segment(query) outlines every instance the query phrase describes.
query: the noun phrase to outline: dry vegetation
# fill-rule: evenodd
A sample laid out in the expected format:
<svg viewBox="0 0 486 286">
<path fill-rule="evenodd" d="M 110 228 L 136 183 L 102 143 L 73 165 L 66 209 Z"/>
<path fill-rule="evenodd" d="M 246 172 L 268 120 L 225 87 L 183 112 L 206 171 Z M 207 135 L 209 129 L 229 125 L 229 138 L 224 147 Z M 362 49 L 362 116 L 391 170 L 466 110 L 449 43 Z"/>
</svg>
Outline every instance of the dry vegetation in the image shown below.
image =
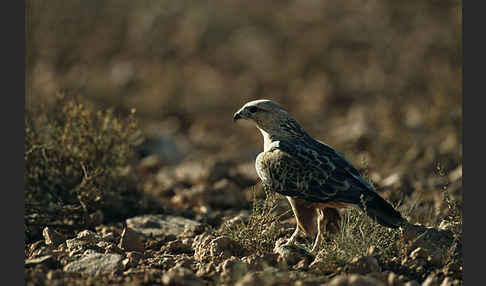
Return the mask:
<svg viewBox="0 0 486 286">
<path fill-rule="evenodd" d="M 462 285 L 462 26 L 461 1 L 268 1 L 251 6 L 245 1 L 51 1 L 28 1 L 27 62 L 27 87 L 25 121 L 25 234 L 26 285 L 32 285 L 306 285 L 416 285 Z M 279 248 L 284 238 L 290 237 L 295 224 L 286 199 L 262 189 L 252 164 L 263 146 L 261 136 L 254 128 L 232 124 L 232 114 L 247 100 L 270 97 L 290 111 L 313 137 L 324 141 L 344 154 L 411 223 L 428 227 L 394 231 L 377 225 L 355 208 L 344 211 L 340 231 L 334 236 L 327 236 L 317 256 L 308 256 L 304 249 L 311 246 L 312 238 L 299 238 L 296 249 Z M 96 258 L 113 259 L 114 270 L 97 276 L 69 269 L 87 257 Z M 132 226 L 136 234 L 123 233 L 129 218 L 139 219 L 142 214 L 150 218 Z M 182 226 L 167 218 L 184 219 Z"/>
</svg>

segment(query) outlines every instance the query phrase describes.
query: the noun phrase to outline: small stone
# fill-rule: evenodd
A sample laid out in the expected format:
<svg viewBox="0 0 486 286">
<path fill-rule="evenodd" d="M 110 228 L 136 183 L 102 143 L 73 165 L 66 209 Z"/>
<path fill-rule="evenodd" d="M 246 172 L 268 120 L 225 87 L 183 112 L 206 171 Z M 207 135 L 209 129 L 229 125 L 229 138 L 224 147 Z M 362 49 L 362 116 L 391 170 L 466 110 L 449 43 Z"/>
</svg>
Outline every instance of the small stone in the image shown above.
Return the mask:
<svg viewBox="0 0 486 286">
<path fill-rule="evenodd" d="M 29 246 L 29 251 L 30 255 L 28 256 L 32 256 L 35 251 L 39 249 L 44 248 L 47 246 L 44 240 L 40 240 L 33 243 Z"/>
<path fill-rule="evenodd" d="M 325 285 L 332 286 L 385 286 L 384 282 L 379 281 L 372 277 L 368 276 L 364 276 L 356 274 L 351 274 L 349 275 L 339 275 L 335 277 L 327 284 Z"/>
<path fill-rule="evenodd" d="M 46 256 L 42 256 L 34 258 L 30 258 L 25 260 L 25 266 L 28 267 L 37 265 L 42 264 L 49 266 L 53 266 L 57 263 L 52 255 L 44 255 Z"/>
<path fill-rule="evenodd" d="M 451 286 L 453 285 L 451 279 L 448 277 L 444 278 L 444 279 L 440 285 L 441 286 Z"/>
<path fill-rule="evenodd" d="M 264 281 L 259 276 L 256 272 L 250 272 L 252 273 L 248 273 L 234 285 L 237 286 L 247 286 L 260 285 L 264 285 Z"/>
<path fill-rule="evenodd" d="M 102 240 L 110 242 L 114 242 L 116 241 L 115 234 L 112 232 L 107 232 L 109 233 L 104 233 L 102 236 Z"/>
<path fill-rule="evenodd" d="M 428 275 L 426 279 L 422 282 L 421 286 L 439 286 L 439 284 L 436 275 L 432 273 L 433 274 Z"/>
<path fill-rule="evenodd" d="M 53 254 L 53 252 L 51 248 L 46 246 L 40 246 L 40 247 L 36 249 L 31 253 L 31 257 L 35 257 L 48 256 Z"/>
<path fill-rule="evenodd" d="M 66 237 L 58 232 L 48 227 L 45 227 L 42 233 L 45 240 L 45 243 L 48 245 L 58 246 L 60 244 L 66 239 Z"/>
<path fill-rule="evenodd" d="M 175 265 L 177 267 L 184 267 L 189 269 L 193 269 L 193 268 L 196 263 L 196 261 L 191 257 L 189 257 L 184 255 L 182 256 L 176 260 Z"/>
<path fill-rule="evenodd" d="M 246 253 L 245 249 L 236 241 L 228 237 L 224 236 L 220 236 L 212 240 L 210 244 L 210 253 L 212 257 L 216 257 L 224 259 L 228 258 L 232 256 L 241 257 L 245 255 Z"/>
<path fill-rule="evenodd" d="M 307 263 L 310 263 L 314 258 L 310 252 L 306 249 L 297 245 L 291 245 L 281 244 L 280 241 L 277 241 L 275 246 L 273 252 L 279 255 L 279 260 L 285 262 L 288 266 L 292 266 L 296 265 L 303 260 L 307 260 Z"/>
<path fill-rule="evenodd" d="M 77 234 L 77 238 L 87 241 L 94 242 L 99 242 L 101 239 L 101 237 L 96 233 L 92 231 L 88 230 L 83 230 L 85 231 L 82 231 Z"/>
<path fill-rule="evenodd" d="M 396 286 L 398 283 L 397 279 L 397 275 L 395 273 L 391 272 L 388 275 L 387 279 L 388 285 L 389 286 Z"/>
<path fill-rule="evenodd" d="M 64 272 L 60 269 L 54 269 L 56 270 L 51 270 L 47 273 L 46 278 L 49 280 L 56 280 L 62 278 L 64 276 Z"/>
<path fill-rule="evenodd" d="M 123 233 L 122 231 L 120 242 L 118 246 L 126 251 L 134 251 L 143 252 L 145 249 L 145 245 L 143 241 L 140 237 L 136 232 L 129 228 L 124 228 Z"/>
<path fill-rule="evenodd" d="M 420 285 L 417 281 L 413 280 L 409 281 L 403 284 L 403 286 L 420 286 Z"/>
<path fill-rule="evenodd" d="M 69 250 L 77 249 L 80 248 L 84 248 L 88 246 L 93 246 L 97 244 L 97 243 L 101 241 L 101 237 L 97 234 L 96 233 L 89 230 L 86 230 L 79 232 L 75 238 L 66 240 L 66 244 Z"/>
<path fill-rule="evenodd" d="M 118 254 L 122 255 L 123 256 L 125 255 L 124 250 L 123 250 L 116 245 L 112 244 L 111 244 L 107 246 L 104 253 L 107 254 L 111 253 Z"/>
<path fill-rule="evenodd" d="M 122 260 L 122 265 L 123 269 L 127 269 L 131 267 L 130 263 L 130 259 L 128 258 L 126 258 Z"/>
<path fill-rule="evenodd" d="M 192 250 L 190 246 L 186 244 L 185 244 L 180 240 L 173 240 L 175 241 L 170 241 L 167 245 L 167 250 L 172 254 L 193 253 L 192 252 Z"/>
<path fill-rule="evenodd" d="M 248 264 L 244 262 L 240 259 L 236 257 L 231 257 L 223 262 L 222 265 L 222 272 L 221 277 L 224 279 L 231 281 L 237 281 L 243 277 L 248 271 Z"/>
<path fill-rule="evenodd" d="M 381 270 L 377 260 L 372 256 L 364 256 L 360 257 L 357 257 L 352 260 L 349 265 L 349 272 L 351 273 L 366 274 L 374 272 L 380 272 Z"/>
<path fill-rule="evenodd" d="M 180 286 L 184 285 L 189 286 L 195 285 L 194 286 L 204 285 L 204 280 L 197 276 L 190 270 L 186 268 L 182 267 L 173 267 L 166 272 L 162 277 L 162 281 L 164 285 L 173 286 Z"/>
<path fill-rule="evenodd" d="M 99 253 L 92 249 L 88 249 L 83 252 L 83 256 L 87 256 L 87 255 Z"/>
<path fill-rule="evenodd" d="M 64 267 L 64 272 L 75 272 L 82 273 L 90 275 L 97 275 L 107 273 L 112 273 L 122 269 L 122 256 L 117 254 L 104 254 L 95 253 L 86 256 L 78 260 L 72 262 L 68 264 Z"/>
<path fill-rule="evenodd" d="M 174 235 L 177 236 L 183 234 L 184 232 L 189 233 L 195 234 L 201 231 L 202 226 L 199 222 L 185 218 L 181 217 L 162 215 L 145 215 L 131 218 L 126 220 L 127 227 L 133 229 L 133 230 L 146 236 L 155 236 L 153 237 L 162 236 Z"/>
<path fill-rule="evenodd" d="M 428 254 L 425 250 L 420 247 L 418 247 L 410 253 L 409 257 L 413 259 L 423 259 L 427 258 Z"/>
</svg>

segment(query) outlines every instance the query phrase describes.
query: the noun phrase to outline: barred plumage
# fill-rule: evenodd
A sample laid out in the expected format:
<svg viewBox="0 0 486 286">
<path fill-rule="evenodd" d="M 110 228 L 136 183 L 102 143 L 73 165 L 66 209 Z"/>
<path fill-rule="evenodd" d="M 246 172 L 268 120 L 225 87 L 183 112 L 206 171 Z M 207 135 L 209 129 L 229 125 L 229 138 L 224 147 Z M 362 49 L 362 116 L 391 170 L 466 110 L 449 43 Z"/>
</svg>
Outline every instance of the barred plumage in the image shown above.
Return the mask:
<svg viewBox="0 0 486 286">
<path fill-rule="evenodd" d="M 340 218 L 339 213 L 336 209 L 353 205 L 362 209 L 379 224 L 389 227 L 399 227 L 407 221 L 385 200 L 379 196 L 375 190 L 343 156 L 326 144 L 311 137 L 304 130 L 287 112 L 269 100 L 257 100 L 246 103 L 234 116 L 234 120 L 245 119 L 254 121 L 264 138 L 264 151 L 257 156 L 255 165 L 258 175 L 266 187 L 287 197 L 294 213 L 297 223 L 297 228 L 287 243 L 293 243 L 300 231 L 307 235 L 317 234 L 313 248 L 315 252 L 322 239 L 323 228 L 335 233 Z"/>
</svg>

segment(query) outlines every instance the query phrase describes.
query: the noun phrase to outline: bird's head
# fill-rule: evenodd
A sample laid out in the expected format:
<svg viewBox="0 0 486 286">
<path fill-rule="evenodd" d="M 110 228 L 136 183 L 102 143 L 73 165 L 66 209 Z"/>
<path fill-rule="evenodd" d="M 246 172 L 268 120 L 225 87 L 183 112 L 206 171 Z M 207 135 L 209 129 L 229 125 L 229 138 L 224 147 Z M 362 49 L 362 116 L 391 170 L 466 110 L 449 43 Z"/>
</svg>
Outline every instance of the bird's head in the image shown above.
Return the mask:
<svg viewBox="0 0 486 286">
<path fill-rule="evenodd" d="M 247 102 L 234 114 L 233 119 L 235 122 L 239 120 L 248 120 L 254 122 L 259 129 L 264 131 L 270 135 L 276 137 L 284 137 L 293 136 L 297 133 L 304 132 L 298 123 L 290 116 L 291 115 L 278 105 L 270 100 L 264 99 Z"/>
</svg>

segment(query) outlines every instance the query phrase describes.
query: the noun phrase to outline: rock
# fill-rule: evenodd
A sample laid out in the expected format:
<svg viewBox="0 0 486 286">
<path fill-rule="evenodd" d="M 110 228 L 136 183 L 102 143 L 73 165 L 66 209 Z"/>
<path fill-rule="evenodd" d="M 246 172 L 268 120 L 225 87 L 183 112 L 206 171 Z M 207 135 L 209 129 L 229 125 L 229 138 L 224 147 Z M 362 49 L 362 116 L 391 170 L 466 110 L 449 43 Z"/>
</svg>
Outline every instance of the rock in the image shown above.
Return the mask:
<svg viewBox="0 0 486 286">
<path fill-rule="evenodd" d="M 205 281 L 196 275 L 190 270 L 186 268 L 182 267 L 173 267 L 166 272 L 163 276 L 162 281 L 164 285 L 173 286 L 189 286 L 193 285 L 195 286 L 206 285 Z"/>
<path fill-rule="evenodd" d="M 389 187 L 393 185 L 395 185 L 399 183 L 401 178 L 400 179 L 400 175 L 397 173 L 393 173 L 395 174 L 392 174 L 386 178 L 382 180 L 381 184 L 385 187 Z"/>
<path fill-rule="evenodd" d="M 126 254 L 126 258 L 122 260 L 123 269 L 127 269 L 132 267 L 136 267 L 140 261 L 143 257 L 143 254 L 138 252 L 129 252 Z"/>
<path fill-rule="evenodd" d="M 451 286 L 453 285 L 451 279 L 448 277 L 446 277 L 442 282 L 440 285 L 441 286 Z"/>
<path fill-rule="evenodd" d="M 335 277 L 327 284 L 325 285 L 330 286 L 385 286 L 385 283 L 374 278 L 369 276 L 364 276 L 356 274 L 352 274 L 348 275 L 340 275 Z"/>
<path fill-rule="evenodd" d="M 66 241 L 67 248 L 71 250 L 76 249 L 80 249 L 84 248 L 88 246 L 93 246 L 97 244 L 97 243 L 101 241 L 101 237 L 96 233 L 92 231 L 88 230 L 84 230 L 84 231 L 79 232 L 75 238 L 67 240 Z"/>
<path fill-rule="evenodd" d="M 325 285 L 326 282 L 328 282 L 328 279 L 323 277 L 318 277 L 320 278 L 311 278 L 303 280 L 299 280 L 294 283 L 295 286 L 318 286 Z"/>
<path fill-rule="evenodd" d="M 426 259 L 427 257 L 427 252 L 423 249 L 420 247 L 418 247 L 410 253 L 409 257 L 413 259 Z"/>
<path fill-rule="evenodd" d="M 198 263 L 193 258 L 186 255 L 180 255 L 182 256 L 177 256 L 179 257 L 175 262 L 175 266 L 178 267 L 182 267 L 190 269 L 195 269 L 196 267 L 194 266 Z"/>
<path fill-rule="evenodd" d="M 458 180 L 462 178 L 462 165 L 460 165 L 454 170 L 449 173 L 449 179 L 450 181 L 454 181 Z"/>
<path fill-rule="evenodd" d="M 57 246 L 63 242 L 66 238 L 65 236 L 54 230 L 48 227 L 45 227 L 43 230 L 42 234 L 45 240 L 45 243 L 48 245 L 52 245 L 56 247 Z"/>
<path fill-rule="evenodd" d="M 255 272 L 250 272 L 252 273 L 248 273 L 234 285 L 237 286 L 242 286 L 265 285 L 263 279 L 259 277 L 259 275 Z"/>
<path fill-rule="evenodd" d="M 137 263 L 143 258 L 143 253 L 138 252 L 134 251 L 133 251 L 126 253 L 126 257 Z"/>
<path fill-rule="evenodd" d="M 319 274 L 326 273 L 330 273 L 334 272 L 337 267 L 336 265 L 327 259 L 323 259 L 322 257 L 318 256 L 312 262 L 309 266 L 309 271 Z"/>
<path fill-rule="evenodd" d="M 216 275 L 216 267 L 214 263 L 213 262 L 209 262 L 207 263 L 203 263 L 199 265 L 199 269 L 197 270 L 196 275 L 199 277 L 212 277 Z"/>
<path fill-rule="evenodd" d="M 242 261 L 248 264 L 252 270 L 262 271 L 269 266 L 278 268 L 280 266 L 279 263 L 279 255 L 275 253 L 266 253 L 262 255 L 258 255 L 254 253 L 252 254 L 247 256 L 241 257 Z M 287 267 L 286 263 L 281 262 L 282 266 Z"/>
<path fill-rule="evenodd" d="M 420 286 L 420 285 L 417 281 L 413 280 L 409 281 L 403 284 L 403 286 Z"/>
<path fill-rule="evenodd" d="M 115 234 L 112 232 L 106 232 L 108 233 L 103 233 L 102 236 L 102 240 L 109 242 L 114 242 L 116 241 Z"/>
<path fill-rule="evenodd" d="M 307 266 L 314 259 L 313 255 L 306 249 L 295 244 L 293 245 L 288 245 L 282 244 L 282 240 L 278 240 L 274 248 L 273 252 L 279 255 L 279 260 L 285 262 L 289 266 L 293 266 L 298 264 L 301 260 L 306 260 Z"/>
<path fill-rule="evenodd" d="M 226 259 L 232 256 L 241 257 L 245 255 L 246 251 L 241 244 L 234 240 L 228 237 L 224 236 L 220 236 L 212 240 L 210 244 L 210 255 L 214 258 Z"/>
<path fill-rule="evenodd" d="M 31 247 L 32 251 L 30 257 L 38 257 L 52 255 L 53 253 L 53 252 L 51 248 L 44 245 L 39 245 L 36 247 Z"/>
<path fill-rule="evenodd" d="M 145 246 L 144 241 L 140 238 L 139 234 L 134 231 L 130 228 L 124 228 L 123 232 L 122 232 L 120 241 L 118 247 L 126 251 L 135 251 L 142 252 L 145 250 Z"/>
<path fill-rule="evenodd" d="M 432 274 L 428 275 L 426 279 L 422 282 L 421 286 L 439 286 L 439 283 L 437 278 L 435 274 L 431 273 Z"/>
<path fill-rule="evenodd" d="M 183 234 L 183 233 L 196 234 L 200 232 L 202 226 L 199 222 L 185 218 L 181 217 L 172 216 L 164 215 L 145 215 L 131 218 L 126 220 L 126 225 L 130 228 L 137 232 L 147 236 L 162 236 L 173 235 L 177 236 Z"/>
<path fill-rule="evenodd" d="M 60 279 L 64 276 L 64 272 L 60 269 L 54 269 L 56 270 L 51 270 L 47 273 L 46 278 L 49 280 L 55 280 Z"/>
<path fill-rule="evenodd" d="M 101 237 L 96 233 L 92 231 L 88 230 L 83 230 L 85 231 L 82 231 L 77 234 L 77 238 L 87 241 L 91 242 L 92 243 L 96 243 L 100 241 L 101 239 Z"/>
<path fill-rule="evenodd" d="M 180 240 L 173 240 L 175 241 L 170 241 L 167 245 L 166 249 L 172 254 L 180 254 L 185 253 L 189 254 L 193 252 L 192 248 L 188 245 L 184 243 Z"/>
<path fill-rule="evenodd" d="M 350 273 L 365 274 L 366 274 L 374 272 L 381 272 L 381 269 L 375 257 L 367 255 L 369 256 L 356 257 L 352 259 L 348 266 L 348 270 Z"/>
<path fill-rule="evenodd" d="M 123 256 L 125 255 L 124 251 L 116 245 L 113 244 L 109 244 L 105 249 L 104 253 L 107 254 L 111 253 L 118 254 L 122 255 Z"/>
<path fill-rule="evenodd" d="M 237 281 L 243 277 L 248 271 L 248 264 L 244 262 L 240 259 L 236 257 L 231 257 L 223 262 L 221 268 L 222 268 L 222 272 L 221 276 L 223 280 L 228 281 Z"/>
<path fill-rule="evenodd" d="M 44 240 L 40 240 L 33 243 L 29 246 L 29 256 L 34 256 L 34 252 L 38 251 L 40 249 L 46 248 L 47 245 L 46 244 Z"/>
<path fill-rule="evenodd" d="M 37 257 L 33 258 L 30 258 L 25 260 L 25 266 L 27 267 L 34 266 L 39 264 L 43 264 L 49 267 L 54 267 L 57 263 L 53 256 L 51 255 L 46 255 L 44 256 Z"/>
<path fill-rule="evenodd" d="M 409 254 L 414 256 L 413 257 L 425 259 L 433 265 L 438 267 L 444 265 L 446 258 L 442 253 L 444 253 L 451 247 L 454 240 L 453 231 L 430 228 L 426 228 L 422 226 L 411 225 L 402 230 L 403 238 L 409 242 L 408 250 L 412 252 Z"/>
<path fill-rule="evenodd" d="M 388 286 L 397 286 L 399 283 L 397 279 L 397 275 L 395 273 L 391 272 L 390 272 L 387 277 L 387 280 Z"/>
<path fill-rule="evenodd" d="M 208 233 L 204 233 L 195 237 L 194 241 L 193 239 L 192 247 L 194 251 L 194 257 L 197 261 L 202 262 L 209 262 L 211 259 L 210 249 L 209 246 L 212 240 L 215 238 L 212 234 Z"/>
<path fill-rule="evenodd" d="M 75 272 L 82 273 L 90 275 L 96 275 L 115 272 L 122 269 L 122 256 L 118 254 L 104 254 L 94 253 L 96 254 L 91 254 L 70 263 L 64 267 L 64 272 Z"/>
</svg>

